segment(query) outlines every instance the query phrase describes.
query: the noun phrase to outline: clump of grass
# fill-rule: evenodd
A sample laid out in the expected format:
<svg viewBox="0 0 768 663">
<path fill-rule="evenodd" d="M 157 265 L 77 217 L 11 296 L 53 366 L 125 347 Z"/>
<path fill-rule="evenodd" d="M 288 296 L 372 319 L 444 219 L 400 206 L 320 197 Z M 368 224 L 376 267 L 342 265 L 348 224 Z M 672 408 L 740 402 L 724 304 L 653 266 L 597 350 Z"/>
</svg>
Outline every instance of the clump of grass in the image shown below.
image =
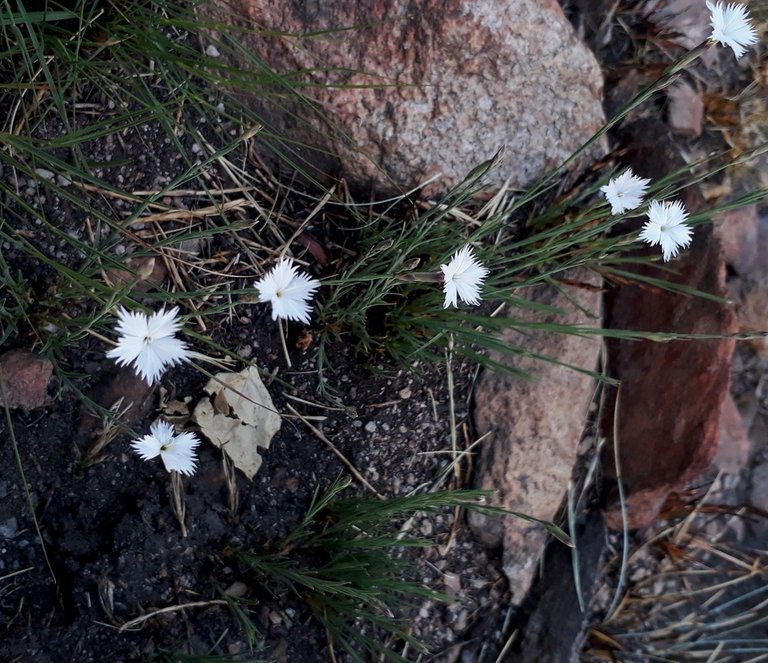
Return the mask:
<svg viewBox="0 0 768 663">
<path fill-rule="evenodd" d="M 450 602 L 449 597 L 420 583 L 407 580 L 408 567 L 404 559 L 394 556 L 408 548 L 417 548 L 433 545 L 430 540 L 413 537 L 396 529 L 396 524 L 419 512 L 435 511 L 447 507 L 464 507 L 501 515 L 520 515 L 497 508 L 483 506 L 478 500 L 488 495 L 487 491 L 471 490 L 433 492 L 382 500 L 366 497 L 340 499 L 338 495 L 350 485 L 349 479 L 335 481 L 322 495 L 316 494 L 303 519 L 287 536 L 258 553 L 242 550 L 228 550 L 228 555 L 241 563 L 244 570 L 274 596 L 288 591 L 302 600 L 326 630 L 331 640 L 361 663 L 371 654 L 401 663 L 407 660 L 374 636 L 376 631 L 392 636 L 404 645 L 418 652 L 426 652 L 426 646 L 412 635 L 396 614 L 414 608 L 419 601 Z M 569 538 L 552 523 L 543 523 L 553 535 L 566 542 Z"/>
<path fill-rule="evenodd" d="M 628 661 L 662 660 L 667 661 L 762 661 L 768 657 L 768 640 L 765 636 L 765 626 L 768 621 L 768 559 L 765 552 L 740 545 L 735 534 L 741 520 L 764 519 L 765 515 L 746 508 L 708 504 L 701 496 L 687 502 L 674 495 L 665 508 L 669 522 L 659 530 L 652 532 L 630 552 L 624 575 L 638 579 L 629 583 L 615 610 L 601 623 L 590 628 L 590 654 L 599 655 L 609 654 L 613 660 Z M 660 559 L 649 563 L 649 557 Z"/>
</svg>

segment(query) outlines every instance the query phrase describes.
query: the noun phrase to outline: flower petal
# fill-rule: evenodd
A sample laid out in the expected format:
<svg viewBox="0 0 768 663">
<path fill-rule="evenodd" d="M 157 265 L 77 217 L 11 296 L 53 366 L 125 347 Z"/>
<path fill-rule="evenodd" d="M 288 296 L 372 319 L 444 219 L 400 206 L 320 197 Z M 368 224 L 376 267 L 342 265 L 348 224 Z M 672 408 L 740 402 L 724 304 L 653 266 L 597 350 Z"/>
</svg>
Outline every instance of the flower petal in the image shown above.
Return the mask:
<svg viewBox="0 0 768 663">
<path fill-rule="evenodd" d="M 270 302 L 272 306 L 272 319 L 282 318 L 302 322 L 309 325 L 311 308 L 309 303 L 315 292 L 321 286 L 320 282 L 304 274 L 300 274 L 297 267 L 293 265 L 291 260 L 284 258 L 271 270 L 254 285 L 258 292 L 260 302 Z"/>
<path fill-rule="evenodd" d="M 475 305 L 480 304 L 480 289 L 485 278 L 490 271 L 480 263 L 473 254 L 470 246 L 466 245 L 457 251 L 447 265 L 439 265 L 443 275 L 443 289 L 445 294 L 444 307 L 457 306 L 457 295 L 464 303 Z"/>
</svg>

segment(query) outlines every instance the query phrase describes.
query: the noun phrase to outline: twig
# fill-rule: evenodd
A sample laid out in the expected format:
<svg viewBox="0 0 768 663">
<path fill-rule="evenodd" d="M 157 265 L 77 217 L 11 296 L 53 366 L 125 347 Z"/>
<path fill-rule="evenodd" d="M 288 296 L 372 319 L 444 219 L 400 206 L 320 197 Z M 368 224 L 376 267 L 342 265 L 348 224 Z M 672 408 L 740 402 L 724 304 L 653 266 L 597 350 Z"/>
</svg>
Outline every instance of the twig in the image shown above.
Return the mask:
<svg viewBox="0 0 768 663">
<path fill-rule="evenodd" d="M 299 225 L 290 238 L 286 242 L 282 252 L 283 255 L 290 245 L 304 230 L 309 223 L 321 210 L 331 198 L 335 191 L 336 185 L 333 185 L 323 196 L 307 216 Z"/>
<path fill-rule="evenodd" d="M 140 216 L 135 218 L 130 222 L 131 224 L 180 220 L 185 220 L 203 218 L 214 216 L 221 216 L 234 210 L 245 209 L 251 206 L 250 202 L 244 199 L 226 201 L 220 204 L 208 206 L 191 210 L 171 210 L 153 214 L 146 216 Z"/>
<path fill-rule="evenodd" d="M 129 621 L 118 628 L 119 631 L 132 630 L 144 623 L 146 621 L 158 615 L 169 613 L 189 608 L 202 607 L 206 607 L 214 605 L 226 605 L 227 601 L 220 599 L 215 599 L 208 601 L 202 601 L 194 602 L 172 606 L 156 610 L 152 612 Z"/>
<path fill-rule="evenodd" d="M 328 650 L 330 655 L 331 663 L 337 663 L 337 661 L 334 650 L 333 645 L 333 639 L 330 632 L 327 627 L 325 630 L 326 632 Z"/>
<path fill-rule="evenodd" d="M 613 614 L 618 604 L 621 595 L 621 591 L 625 581 L 629 546 L 629 536 L 625 495 L 622 480 L 621 466 L 619 458 L 618 417 L 620 398 L 620 385 L 617 390 L 614 412 L 613 431 L 613 441 L 614 461 L 616 472 L 616 478 L 619 500 L 622 524 L 622 554 L 621 565 L 616 590 L 610 606 L 607 612 L 608 618 Z"/>
<path fill-rule="evenodd" d="M 386 500 L 387 498 L 376 490 L 359 472 L 354 466 L 321 431 L 314 426 L 294 408 L 292 407 L 290 403 L 286 403 L 286 407 L 299 419 L 308 427 L 310 431 L 314 434 L 331 449 L 359 482 L 376 496 L 379 500 Z"/>
<path fill-rule="evenodd" d="M 172 507 L 174 513 L 179 523 L 181 531 L 182 538 L 186 538 L 187 532 L 185 521 L 186 511 L 185 499 L 183 489 L 183 480 L 180 472 L 174 470 L 170 472 L 170 491 Z"/>
</svg>

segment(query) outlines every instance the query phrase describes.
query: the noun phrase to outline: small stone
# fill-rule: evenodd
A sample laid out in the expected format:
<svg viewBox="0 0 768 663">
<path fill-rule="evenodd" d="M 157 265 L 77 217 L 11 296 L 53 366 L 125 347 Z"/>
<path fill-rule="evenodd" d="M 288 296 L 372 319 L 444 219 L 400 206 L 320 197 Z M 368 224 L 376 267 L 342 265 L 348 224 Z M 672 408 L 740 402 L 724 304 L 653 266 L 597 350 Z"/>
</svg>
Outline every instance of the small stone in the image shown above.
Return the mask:
<svg viewBox="0 0 768 663">
<path fill-rule="evenodd" d="M 18 530 L 18 525 L 16 517 L 12 517 L 0 524 L 0 537 L 7 540 L 13 539 L 16 535 Z"/>
<path fill-rule="evenodd" d="M 49 360 L 44 359 L 33 353 L 22 349 L 13 349 L 0 356 L 0 369 L 4 383 L 4 390 L 7 396 L 7 407 L 12 408 L 34 409 L 44 406 L 48 383 L 52 374 L 53 366 Z M 2 394 L 0 394 L 0 402 L 2 402 Z"/>
<path fill-rule="evenodd" d="M 714 228 L 722 246 L 726 262 L 740 274 L 748 273 L 754 264 L 759 252 L 759 217 L 757 207 L 755 204 L 719 213 L 713 219 Z"/>
<path fill-rule="evenodd" d="M 54 179 L 55 173 L 47 169 L 41 168 L 37 168 L 34 172 L 42 179 L 50 181 Z"/>
<path fill-rule="evenodd" d="M 704 109 L 703 102 L 699 95 L 688 83 L 680 82 L 668 90 L 667 95 L 670 102 L 668 110 L 667 120 L 670 128 L 674 133 L 685 136 L 696 137 L 700 136 L 702 132 Z"/>
<path fill-rule="evenodd" d="M 468 621 L 468 611 L 465 609 L 461 609 L 456 616 L 454 620 L 452 625 L 452 629 L 456 632 L 461 633 L 466 629 Z"/>
<path fill-rule="evenodd" d="M 211 44 L 207 46 L 205 50 L 205 54 L 210 57 L 216 58 L 220 56 L 220 52 L 216 46 Z"/>
<path fill-rule="evenodd" d="M 746 465 L 749 457 L 750 447 L 750 442 L 747 428 L 730 392 L 725 397 L 720 418 L 719 439 L 716 453 L 713 462 L 724 474 L 737 475 Z"/>
<path fill-rule="evenodd" d="M 57 175 L 56 177 L 56 181 L 59 186 L 63 188 L 65 188 L 71 185 L 72 181 L 68 178 L 62 175 Z"/>
<path fill-rule="evenodd" d="M 407 387 L 400 390 L 399 393 L 400 398 L 404 400 L 410 398 L 412 394 L 411 389 Z"/>
<path fill-rule="evenodd" d="M 248 590 L 247 585 L 240 581 L 235 581 L 225 590 L 225 594 L 230 597 L 235 598 L 241 598 L 245 596 Z"/>
<path fill-rule="evenodd" d="M 425 518 L 420 525 L 420 530 L 423 536 L 428 537 L 432 535 L 433 531 L 433 525 L 431 521 Z"/>
<path fill-rule="evenodd" d="M 197 143 L 193 143 L 191 147 L 191 150 L 193 154 L 200 154 L 202 151 L 202 147 Z"/>
<path fill-rule="evenodd" d="M 370 433 L 372 434 L 376 432 L 377 428 L 377 423 L 374 421 L 368 421 L 370 422 L 366 423 L 364 428 L 366 432 Z"/>
<path fill-rule="evenodd" d="M 283 620 L 281 615 L 275 611 L 270 611 L 268 617 L 271 624 L 276 625 L 281 624 Z"/>
<path fill-rule="evenodd" d="M 461 589 L 461 578 L 457 574 L 449 572 L 443 573 L 443 582 L 446 589 L 446 593 L 450 596 L 456 596 Z"/>
</svg>

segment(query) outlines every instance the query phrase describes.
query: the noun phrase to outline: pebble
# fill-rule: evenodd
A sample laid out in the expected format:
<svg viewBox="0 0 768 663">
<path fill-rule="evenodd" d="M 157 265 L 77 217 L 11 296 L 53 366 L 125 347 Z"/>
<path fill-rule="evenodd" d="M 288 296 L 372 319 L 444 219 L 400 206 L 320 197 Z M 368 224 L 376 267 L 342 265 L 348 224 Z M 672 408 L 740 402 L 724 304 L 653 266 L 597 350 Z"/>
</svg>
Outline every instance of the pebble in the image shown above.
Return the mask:
<svg viewBox="0 0 768 663">
<path fill-rule="evenodd" d="M 369 422 L 365 424 L 365 431 L 369 433 L 375 433 L 377 429 L 377 423 L 374 421 L 369 421 Z"/>
<path fill-rule="evenodd" d="M 205 50 L 205 54 L 210 57 L 216 58 L 220 56 L 220 52 L 216 46 L 211 44 L 207 46 Z"/>
<path fill-rule="evenodd" d="M 451 624 L 453 631 L 461 633 L 466 629 L 468 621 L 468 611 L 465 609 L 463 609 L 458 612 L 452 625 Z"/>
<path fill-rule="evenodd" d="M 56 174 L 51 171 L 43 168 L 38 168 L 34 171 L 41 179 L 48 180 L 53 180 Z"/>
<path fill-rule="evenodd" d="M 18 530 L 18 525 L 16 517 L 12 517 L 0 524 L 0 537 L 7 540 L 13 539 L 16 535 Z"/>
</svg>

